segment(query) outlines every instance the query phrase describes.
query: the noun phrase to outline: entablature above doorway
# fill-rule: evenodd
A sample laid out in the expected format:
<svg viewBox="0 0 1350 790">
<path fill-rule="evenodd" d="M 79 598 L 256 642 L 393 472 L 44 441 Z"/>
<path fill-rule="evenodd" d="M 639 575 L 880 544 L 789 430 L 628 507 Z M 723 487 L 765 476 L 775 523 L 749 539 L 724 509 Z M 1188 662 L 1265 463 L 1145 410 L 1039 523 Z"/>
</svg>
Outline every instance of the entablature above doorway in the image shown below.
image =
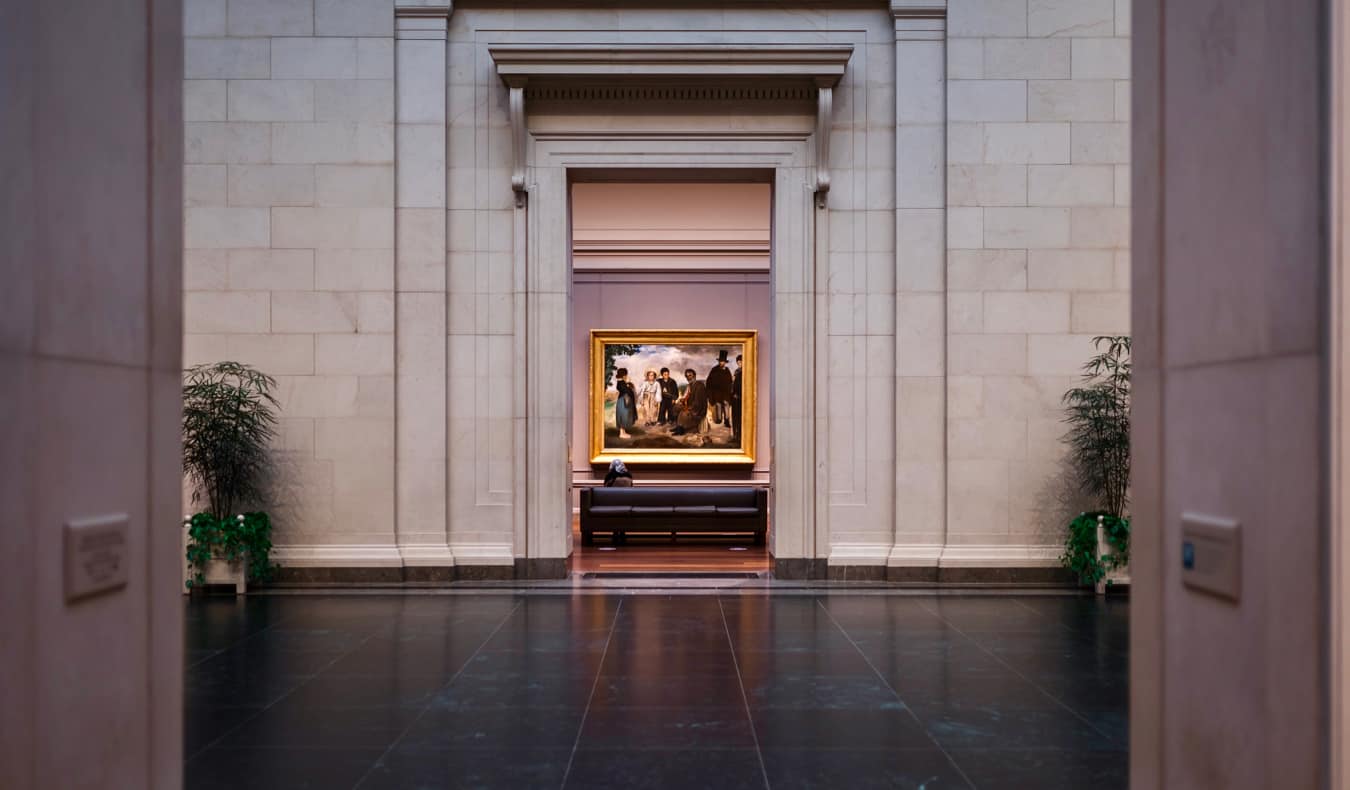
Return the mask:
<svg viewBox="0 0 1350 790">
<path fill-rule="evenodd" d="M 526 193 L 526 113 L 527 85 L 536 97 L 542 89 L 550 100 L 587 100 L 599 93 L 627 92 L 634 97 L 697 99 L 708 91 L 725 93 L 740 100 L 787 101 L 815 98 L 815 191 L 818 206 L 823 207 L 830 185 L 828 162 L 834 87 L 841 81 L 853 52 L 853 44 L 765 45 L 761 44 L 685 45 L 502 45 L 487 48 L 498 73 L 510 92 L 508 104 L 513 143 L 512 185 L 518 207 L 524 206 Z"/>
</svg>

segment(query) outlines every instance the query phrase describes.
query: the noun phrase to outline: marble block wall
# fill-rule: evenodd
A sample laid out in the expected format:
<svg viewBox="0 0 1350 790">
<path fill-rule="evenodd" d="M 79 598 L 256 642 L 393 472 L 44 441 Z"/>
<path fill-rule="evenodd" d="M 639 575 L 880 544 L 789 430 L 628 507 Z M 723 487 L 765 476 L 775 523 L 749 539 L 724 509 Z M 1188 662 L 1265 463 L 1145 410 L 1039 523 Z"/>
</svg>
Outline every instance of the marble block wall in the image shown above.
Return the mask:
<svg viewBox="0 0 1350 790">
<path fill-rule="evenodd" d="M 1060 397 L 1092 350 L 1092 335 L 1128 331 L 1128 2 L 1124 0 L 968 0 L 776 7 L 754 2 L 675 10 L 649 3 L 558 8 L 490 2 L 463 4 L 438 18 L 421 2 L 386 0 L 187 0 L 185 362 L 238 358 L 278 376 L 284 415 L 276 507 L 282 557 L 320 547 L 312 564 L 405 566 L 414 544 L 427 564 L 512 564 L 526 546 L 528 414 L 521 410 L 530 329 L 559 322 L 565 293 L 533 291 L 539 260 L 524 262 L 531 211 L 517 208 L 511 186 L 512 141 L 507 94 L 487 48 L 499 44 L 850 44 L 854 52 L 833 97 L 829 162 L 833 186 L 812 227 L 778 226 L 776 244 L 815 245 L 811 293 L 784 296 L 776 315 L 802 310 L 814 317 L 814 337 L 776 337 L 790 348 L 810 343 L 817 368 L 814 393 L 774 392 L 781 413 L 813 425 L 814 512 L 801 554 L 837 565 L 1054 565 L 1060 533 Z M 786 140 L 814 127 L 813 102 L 748 102 L 698 114 L 671 102 L 649 108 L 535 107 L 528 119 L 564 136 L 583 128 L 642 134 L 664 127 L 710 134 L 758 129 Z M 549 272 L 548 282 L 570 283 L 565 272 Z"/>
<path fill-rule="evenodd" d="M 0 788 L 181 788 L 183 776 L 183 616 L 178 529 L 180 510 L 182 171 L 182 20 L 179 0 L 111 0 L 94 4 L 17 0 L 0 5 L 0 64 L 4 110 L 0 112 L 0 371 L 0 553 L 7 565 L 0 579 Z M 121 516 L 126 526 L 118 564 L 126 582 L 83 597 L 72 597 L 71 579 L 103 577 L 100 552 L 67 553 L 67 523 Z"/>
<path fill-rule="evenodd" d="M 1062 526 L 1062 396 L 1093 351 L 1092 336 L 1129 333 L 1129 0 L 950 0 L 947 51 L 947 108 L 948 544 L 1054 544 Z"/>
<path fill-rule="evenodd" d="M 277 491 L 273 498 L 278 544 L 392 544 L 394 522 L 394 54 L 392 1 L 187 0 L 185 11 L 185 364 L 231 359 L 255 365 L 278 380 L 282 414 Z"/>
</svg>

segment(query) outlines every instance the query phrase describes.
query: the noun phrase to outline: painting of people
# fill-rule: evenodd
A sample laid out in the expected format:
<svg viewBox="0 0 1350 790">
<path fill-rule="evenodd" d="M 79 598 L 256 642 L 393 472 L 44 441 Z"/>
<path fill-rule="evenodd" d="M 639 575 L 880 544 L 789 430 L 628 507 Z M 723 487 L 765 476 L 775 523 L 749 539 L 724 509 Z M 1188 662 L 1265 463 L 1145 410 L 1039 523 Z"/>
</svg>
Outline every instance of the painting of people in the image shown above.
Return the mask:
<svg viewBox="0 0 1350 790">
<path fill-rule="evenodd" d="M 592 462 L 605 463 L 621 454 L 627 463 L 753 463 L 754 453 L 754 372 L 757 339 L 754 330 L 685 331 L 681 330 L 648 331 L 598 330 L 591 332 L 591 414 Z"/>
</svg>

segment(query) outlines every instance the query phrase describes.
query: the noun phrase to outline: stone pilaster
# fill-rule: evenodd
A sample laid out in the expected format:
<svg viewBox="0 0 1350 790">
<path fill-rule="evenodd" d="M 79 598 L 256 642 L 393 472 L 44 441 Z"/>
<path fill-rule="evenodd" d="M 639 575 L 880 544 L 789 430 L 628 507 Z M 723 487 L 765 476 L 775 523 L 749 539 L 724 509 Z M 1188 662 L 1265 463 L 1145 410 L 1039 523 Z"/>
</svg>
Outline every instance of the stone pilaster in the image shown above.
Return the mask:
<svg viewBox="0 0 1350 790">
<path fill-rule="evenodd" d="M 946 330 L 945 279 L 946 195 L 945 191 L 946 129 L 946 0 L 892 0 L 890 4 L 895 26 L 896 152 L 895 183 L 896 205 L 896 340 L 896 452 L 895 543 L 888 562 L 894 575 L 920 577 L 936 570 L 946 536 Z"/>
<path fill-rule="evenodd" d="M 397 542 L 404 566 L 430 568 L 454 565 L 447 534 L 447 443 L 446 132 L 447 27 L 450 5 L 399 4 L 395 12 L 395 198 L 396 506 Z"/>
</svg>

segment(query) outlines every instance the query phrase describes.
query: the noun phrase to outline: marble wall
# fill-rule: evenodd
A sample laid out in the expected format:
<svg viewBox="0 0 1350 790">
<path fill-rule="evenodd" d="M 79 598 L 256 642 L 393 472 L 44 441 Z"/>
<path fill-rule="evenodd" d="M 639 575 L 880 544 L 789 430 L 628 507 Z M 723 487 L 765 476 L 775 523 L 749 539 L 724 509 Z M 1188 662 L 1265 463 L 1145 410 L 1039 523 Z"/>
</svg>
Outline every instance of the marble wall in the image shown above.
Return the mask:
<svg viewBox="0 0 1350 790">
<path fill-rule="evenodd" d="M 1328 499 L 1343 497 L 1344 480 L 1327 447 L 1345 406 L 1343 386 L 1329 409 L 1329 382 L 1343 377 L 1339 343 L 1345 335 L 1328 321 L 1328 280 L 1345 276 L 1341 260 L 1329 262 L 1328 218 L 1339 216 L 1343 232 L 1344 61 L 1329 59 L 1325 6 L 1311 0 L 1249 6 L 1210 0 L 1184 3 L 1138 0 L 1134 99 L 1134 286 L 1135 358 L 1133 590 L 1131 604 L 1131 787 L 1196 789 L 1337 786 L 1328 776 L 1329 718 L 1344 723 L 1344 700 L 1328 693 L 1345 680 L 1327 661 L 1329 628 L 1344 634 L 1344 586 L 1329 605 L 1330 579 L 1344 579 L 1344 556 L 1327 551 L 1340 527 L 1328 518 Z M 1235 601 L 1190 587 L 1183 582 L 1183 514 L 1237 521 L 1239 588 Z M 1344 52 L 1343 17 L 1334 38 Z M 1340 294 L 1333 314 L 1345 315 Z M 1197 567 L 1209 560 L 1202 545 Z"/>
<path fill-rule="evenodd" d="M 0 788 L 115 787 L 175 790 L 182 783 L 183 635 L 179 536 L 182 212 L 182 16 L 178 0 L 119 0 L 91 4 L 21 0 L 0 5 L 0 141 L 0 400 L 0 553 L 7 566 L 0 579 Z M 88 597 L 68 598 L 64 526 L 70 521 L 125 515 L 124 585 Z"/>
<path fill-rule="evenodd" d="M 1022 2 L 951 0 L 947 48 L 947 152 L 948 544 L 1054 544 L 1061 527 L 1062 393 L 1074 383 L 1096 335 L 1129 333 L 1129 9 L 1129 0 L 1029 0 Z"/>
<path fill-rule="evenodd" d="M 531 333 L 542 325 L 566 327 L 568 288 L 533 290 L 564 258 L 524 259 L 539 207 L 517 208 L 511 185 L 513 150 L 507 94 L 487 47 L 513 43 L 852 45 L 853 52 L 828 116 L 831 187 L 825 209 L 775 225 L 777 251 L 802 250 L 814 263 L 775 287 L 775 342 L 799 349 L 814 371 L 775 400 L 780 425 L 798 424 L 811 441 L 779 457 L 801 503 L 779 502 L 804 524 L 799 539 L 775 548 L 782 557 L 929 571 L 940 566 L 1044 567 L 1055 564 L 1060 516 L 1051 505 L 1059 475 L 1058 398 L 1091 350 L 1091 335 L 1128 330 L 1127 186 L 1128 2 L 958 0 L 837 8 L 749 3 L 678 11 L 647 3 L 555 9 L 488 2 L 457 5 L 446 18 L 411 2 L 396 20 L 393 0 L 263 4 L 238 0 L 189 0 L 187 11 L 187 362 L 239 357 L 279 377 L 285 414 L 278 510 L 280 556 L 289 563 L 318 565 L 509 564 L 527 551 L 530 498 L 534 418 L 522 408 Z M 530 143 L 600 130 L 649 140 L 642 149 L 672 161 L 650 131 L 799 140 L 812 150 L 813 101 L 734 101 L 712 106 L 530 100 Z M 794 165 L 779 175 L 781 188 L 810 189 L 811 168 Z M 550 437 L 560 465 L 568 455 L 567 436 Z M 560 538 L 545 557 L 567 552 Z M 565 434 L 561 416 L 546 430 Z"/>
</svg>

